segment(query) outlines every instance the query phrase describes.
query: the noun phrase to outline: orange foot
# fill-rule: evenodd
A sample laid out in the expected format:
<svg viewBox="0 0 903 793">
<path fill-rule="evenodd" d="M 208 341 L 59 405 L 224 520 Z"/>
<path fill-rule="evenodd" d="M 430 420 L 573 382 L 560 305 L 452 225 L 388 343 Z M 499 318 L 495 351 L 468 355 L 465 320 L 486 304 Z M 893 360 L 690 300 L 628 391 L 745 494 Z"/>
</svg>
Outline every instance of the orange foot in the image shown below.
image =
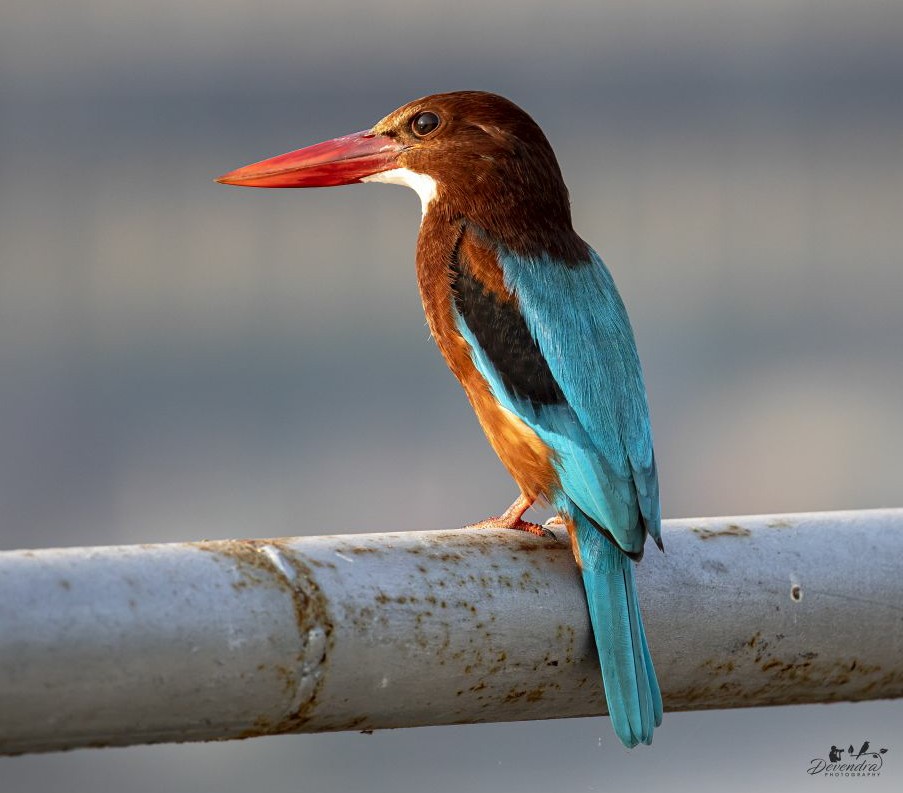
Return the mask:
<svg viewBox="0 0 903 793">
<path fill-rule="evenodd" d="M 469 526 L 466 528 L 483 529 L 509 529 L 527 532 L 542 537 L 556 539 L 554 534 L 540 525 L 523 520 L 522 516 L 533 503 L 522 494 L 501 516 L 492 517 Z"/>
</svg>

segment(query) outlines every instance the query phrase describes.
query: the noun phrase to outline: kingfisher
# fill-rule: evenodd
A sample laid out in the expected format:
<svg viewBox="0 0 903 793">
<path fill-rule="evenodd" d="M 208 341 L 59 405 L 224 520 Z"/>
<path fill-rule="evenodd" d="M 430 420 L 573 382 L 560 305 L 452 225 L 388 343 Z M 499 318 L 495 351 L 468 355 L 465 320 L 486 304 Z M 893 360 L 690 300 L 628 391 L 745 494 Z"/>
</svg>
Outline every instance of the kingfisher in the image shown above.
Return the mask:
<svg viewBox="0 0 903 793">
<path fill-rule="evenodd" d="M 634 572 L 649 535 L 662 550 L 659 490 L 645 386 L 631 324 L 611 274 L 598 254 L 573 230 L 569 195 L 552 147 L 536 122 L 516 104 L 490 92 L 463 91 L 431 95 L 405 104 L 368 129 L 248 165 L 217 178 L 218 183 L 254 187 L 319 187 L 374 182 L 406 185 L 418 192 L 423 210 L 416 252 L 416 274 L 429 329 L 451 371 L 459 380 L 490 443 L 521 491 L 516 501 L 500 515 L 474 525 L 546 533 L 542 526 L 524 520 L 524 514 L 535 502 L 550 504 L 567 530 L 584 585 L 612 727 L 626 747 L 649 743 L 662 718 L 662 700 L 639 608 Z"/>
</svg>

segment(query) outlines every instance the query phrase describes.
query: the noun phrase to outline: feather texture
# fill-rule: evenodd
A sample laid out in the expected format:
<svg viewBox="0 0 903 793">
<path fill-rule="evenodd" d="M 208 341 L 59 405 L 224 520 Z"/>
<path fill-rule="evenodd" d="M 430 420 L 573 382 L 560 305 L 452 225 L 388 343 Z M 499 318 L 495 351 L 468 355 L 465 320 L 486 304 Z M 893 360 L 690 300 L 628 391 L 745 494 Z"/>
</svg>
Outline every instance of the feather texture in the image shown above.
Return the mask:
<svg viewBox="0 0 903 793">
<path fill-rule="evenodd" d="M 613 727 L 626 746 L 651 742 L 653 729 L 661 722 L 662 702 L 640 614 L 631 558 L 640 558 L 647 534 L 660 538 L 658 487 L 644 384 L 631 328 L 622 302 L 607 268 L 595 253 L 581 266 L 566 266 L 547 257 L 527 258 L 497 245 L 492 248 L 502 272 L 506 295 L 502 299 L 484 284 L 471 267 L 465 249 L 460 246 L 451 266 L 455 296 L 453 310 L 458 331 L 469 347 L 471 359 L 499 404 L 527 425 L 550 450 L 557 479 L 544 494 L 568 523 L 582 572 Z"/>
<path fill-rule="evenodd" d="M 503 250 L 497 251 L 508 289 L 517 297 L 521 312 L 577 420 L 592 445 L 586 450 L 600 457 L 600 465 L 609 475 L 606 490 L 612 494 L 615 502 L 597 515 L 585 499 L 574 498 L 578 506 L 613 535 L 621 549 L 632 555 L 641 554 L 647 532 L 660 542 L 659 490 L 645 388 L 633 333 L 622 301 L 608 269 L 596 252 L 589 249 L 590 259 L 581 267 L 566 267 L 547 257 L 526 257 Z"/>
<path fill-rule="evenodd" d="M 629 748 L 641 743 L 651 744 L 654 729 L 662 722 L 662 700 L 643 626 L 634 579 L 633 562 L 592 526 L 578 508 L 571 515 L 582 562 L 582 576 L 603 678 L 607 706 L 613 727 L 620 740 Z M 557 507 L 568 515 L 566 502 L 562 498 Z"/>
</svg>

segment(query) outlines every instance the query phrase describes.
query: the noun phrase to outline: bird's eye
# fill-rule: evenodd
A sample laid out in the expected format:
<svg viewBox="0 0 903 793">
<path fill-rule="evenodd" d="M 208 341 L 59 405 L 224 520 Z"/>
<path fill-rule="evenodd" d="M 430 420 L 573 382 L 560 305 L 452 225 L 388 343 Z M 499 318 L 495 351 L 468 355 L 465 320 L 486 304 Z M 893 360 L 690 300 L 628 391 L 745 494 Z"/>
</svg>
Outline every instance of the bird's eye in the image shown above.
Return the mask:
<svg viewBox="0 0 903 793">
<path fill-rule="evenodd" d="M 414 117 L 411 126 L 413 133 L 420 137 L 423 137 L 434 131 L 440 125 L 440 117 L 435 113 L 430 111 L 426 111 L 420 113 Z"/>
</svg>

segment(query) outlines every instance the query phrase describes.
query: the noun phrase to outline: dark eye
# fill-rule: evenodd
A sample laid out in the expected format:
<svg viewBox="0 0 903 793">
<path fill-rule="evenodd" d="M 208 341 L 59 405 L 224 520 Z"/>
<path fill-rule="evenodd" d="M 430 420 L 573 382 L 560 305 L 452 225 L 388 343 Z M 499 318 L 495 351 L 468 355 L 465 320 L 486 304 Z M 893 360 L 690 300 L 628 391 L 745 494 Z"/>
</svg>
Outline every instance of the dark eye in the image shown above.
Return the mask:
<svg viewBox="0 0 903 793">
<path fill-rule="evenodd" d="M 414 117 L 411 126 L 413 132 L 420 137 L 426 136 L 437 128 L 440 123 L 440 117 L 435 113 L 430 111 L 426 111 L 420 113 Z"/>
</svg>

